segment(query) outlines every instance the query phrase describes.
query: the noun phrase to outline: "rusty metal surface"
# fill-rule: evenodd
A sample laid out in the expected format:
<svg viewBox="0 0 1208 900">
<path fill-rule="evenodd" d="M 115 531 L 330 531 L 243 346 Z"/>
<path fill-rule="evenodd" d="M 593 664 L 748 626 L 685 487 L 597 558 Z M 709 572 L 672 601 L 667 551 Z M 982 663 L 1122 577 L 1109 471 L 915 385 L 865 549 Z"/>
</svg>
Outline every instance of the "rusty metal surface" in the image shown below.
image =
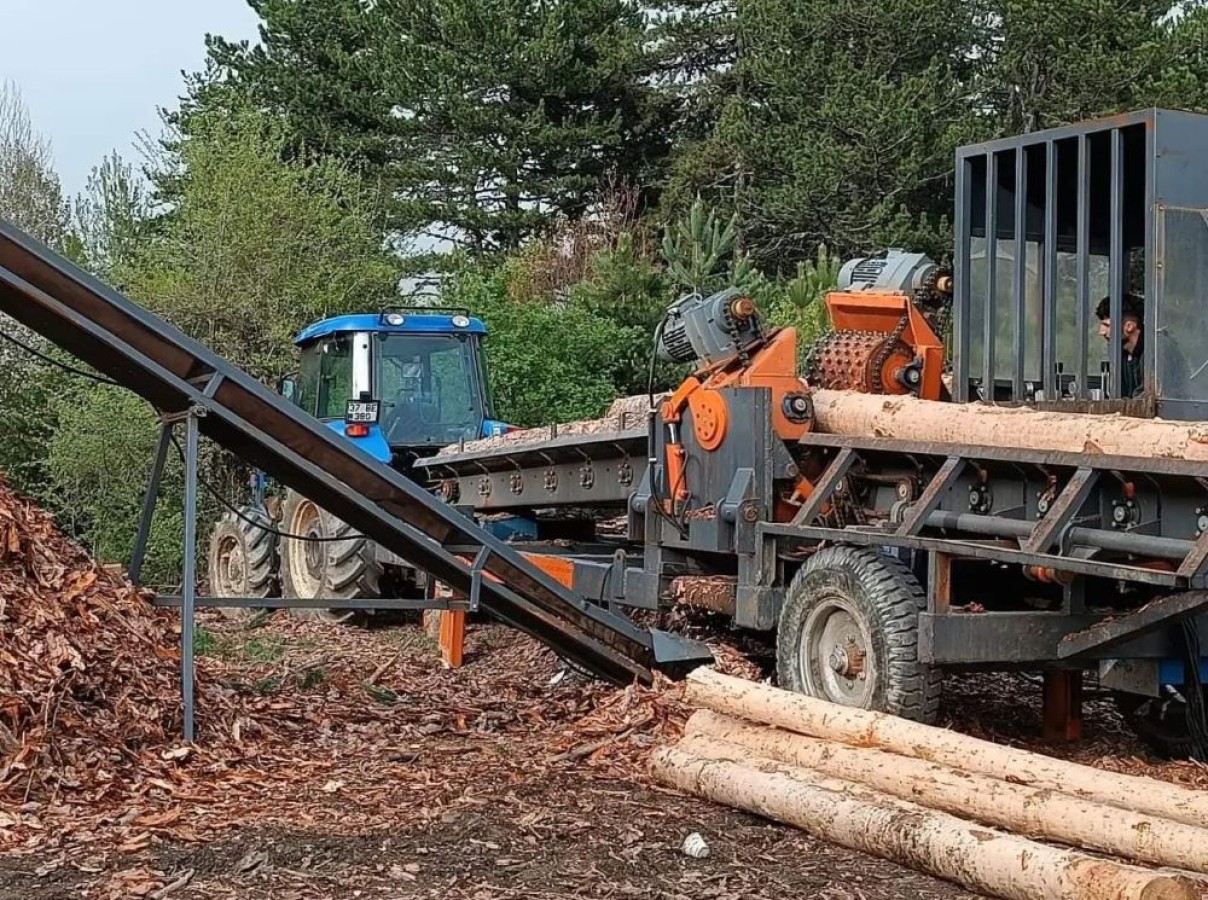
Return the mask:
<svg viewBox="0 0 1208 900">
<path fill-rule="evenodd" d="M 885 393 L 883 372 L 888 366 L 884 363 L 878 366 L 878 360 L 901 359 L 903 366 L 913 360 L 914 354 L 906 344 L 881 332 L 847 331 L 832 331 L 820 337 L 811 350 L 808 366 L 810 384 L 821 389 L 850 390 L 866 393 Z"/>
<path fill-rule="evenodd" d="M 1135 611 L 1121 617 L 1098 624 L 1078 633 L 1069 635 L 1062 640 L 1058 653 L 1061 659 L 1073 658 L 1094 650 L 1104 650 L 1130 641 L 1180 620 L 1208 610 L 1208 591 L 1190 591 L 1159 598 Z"/>
</svg>

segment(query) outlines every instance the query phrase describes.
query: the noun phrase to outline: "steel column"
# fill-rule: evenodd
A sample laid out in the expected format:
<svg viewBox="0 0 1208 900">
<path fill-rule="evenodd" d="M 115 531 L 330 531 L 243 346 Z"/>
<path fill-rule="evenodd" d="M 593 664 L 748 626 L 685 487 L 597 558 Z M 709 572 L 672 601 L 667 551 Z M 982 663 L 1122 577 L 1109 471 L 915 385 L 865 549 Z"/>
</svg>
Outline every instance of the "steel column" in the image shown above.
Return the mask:
<svg viewBox="0 0 1208 900">
<path fill-rule="evenodd" d="M 165 464 L 173 426 L 168 421 L 162 421 L 156 451 L 145 494 L 135 542 L 129 566 L 129 580 L 136 585 L 140 585 L 141 573 Z"/>
<path fill-rule="evenodd" d="M 1122 131 L 1118 128 L 1111 130 L 1111 176 L 1109 274 L 1109 314 L 1111 322 L 1108 384 L 1104 386 L 1106 396 L 1114 399 L 1122 397 L 1122 374 L 1121 370 L 1123 333 L 1123 228 L 1122 217 L 1123 195 L 1123 170 Z"/>
<path fill-rule="evenodd" d="M 195 674 L 194 651 L 195 622 L 197 525 L 198 452 L 199 436 L 198 420 L 205 410 L 195 406 L 186 418 L 184 525 L 184 559 L 182 591 L 182 617 L 181 640 L 183 714 L 183 738 L 190 743 L 194 738 L 194 680 Z"/>
<path fill-rule="evenodd" d="M 1088 135 L 1083 134 L 1078 137 L 1077 232 L 1077 275 L 1076 326 L 1077 330 L 1076 379 L 1077 397 L 1083 399 L 1088 396 L 1086 385 L 1088 361 L 1089 271 L 1090 187 L 1090 147 Z"/>
<path fill-rule="evenodd" d="M 1013 319 L 1014 323 L 1015 351 L 1012 370 L 1012 399 L 1019 401 L 1026 399 L 1024 386 L 1027 342 L 1025 331 L 1026 310 L 1027 244 L 1026 220 L 1027 214 L 1027 169 L 1026 148 L 1022 146 L 1016 149 L 1014 222 L 1015 266 Z"/>
<path fill-rule="evenodd" d="M 1058 286 L 1057 277 L 1058 254 L 1057 250 L 1058 226 L 1057 210 L 1058 172 L 1058 149 L 1055 141 L 1049 141 L 1046 145 L 1046 181 L 1044 225 L 1043 280 L 1043 318 L 1042 357 L 1045 400 L 1056 400 L 1061 398 L 1061 389 L 1056 373 L 1056 331 Z"/>
<path fill-rule="evenodd" d="M 995 350 L 994 343 L 996 322 L 997 226 L 998 176 L 998 155 L 992 152 L 986 155 L 986 215 L 985 219 L 986 299 L 984 306 L 985 318 L 983 322 L 983 400 L 993 402 L 995 398 Z"/>
<path fill-rule="evenodd" d="M 955 401 L 959 403 L 969 401 L 969 362 L 970 336 L 969 322 L 970 276 L 972 184 L 972 160 L 958 158 L 956 169 L 955 250 L 954 271 L 955 295 L 954 304 L 953 339 L 955 346 L 954 363 L 955 367 L 953 391 Z"/>
</svg>

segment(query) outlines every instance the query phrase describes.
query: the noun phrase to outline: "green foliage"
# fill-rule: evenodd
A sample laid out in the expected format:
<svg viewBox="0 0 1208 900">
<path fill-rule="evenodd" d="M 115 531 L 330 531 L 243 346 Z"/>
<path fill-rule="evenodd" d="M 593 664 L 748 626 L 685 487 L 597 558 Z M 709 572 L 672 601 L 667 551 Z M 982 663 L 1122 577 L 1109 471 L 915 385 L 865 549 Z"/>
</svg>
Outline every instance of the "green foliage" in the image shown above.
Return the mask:
<svg viewBox="0 0 1208 900">
<path fill-rule="evenodd" d="M 615 351 L 629 336 L 623 326 L 593 315 L 581 306 L 571 302 L 518 302 L 507 297 L 506 274 L 469 271 L 456 275 L 445 294 L 453 304 L 466 306 L 483 318 L 491 332 L 486 352 L 492 387 L 497 403 L 496 416 L 512 424 L 530 426 L 586 418 L 600 414 L 617 394 L 613 383 L 620 364 Z"/>
<path fill-rule="evenodd" d="M 61 524 L 79 537 L 94 556 L 107 561 L 126 561 L 132 547 L 156 445 L 158 422 L 146 403 L 134 395 L 106 385 L 86 385 L 76 382 L 59 397 L 53 408 L 56 427 L 45 450 L 49 481 L 45 494 L 58 514 Z M 182 480 L 178 460 L 170 457 L 165 472 L 161 500 L 153 522 L 144 569 L 148 583 L 170 583 L 179 576 L 183 547 Z"/>
<path fill-rule="evenodd" d="M 117 274 L 132 296 L 194 337 L 219 349 L 230 360 L 262 380 L 272 381 L 293 367 L 296 355 L 290 341 L 301 327 L 324 316 L 376 308 L 393 295 L 400 266 L 386 254 L 381 242 L 379 210 L 359 177 L 349 168 L 329 158 L 309 166 L 301 161 L 281 161 L 288 140 L 281 124 L 251 111 L 198 113 L 191 120 L 191 133 L 180 140 L 177 157 L 168 159 L 163 168 L 176 172 L 177 207 L 158 224 L 153 239 L 145 241 L 133 261 Z"/>
<path fill-rule="evenodd" d="M 814 341 L 830 327 L 824 301 L 825 293 L 836 288 L 841 261 L 830 254 L 825 245 L 820 245 L 815 259 L 799 262 L 794 277 L 776 286 L 763 306 L 768 322 L 783 327 L 797 328 L 799 358 L 803 361 Z"/>
<path fill-rule="evenodd" d="M 662 245 L 662 253 L 673 281 L 685 289 L 702 295 L 714 292 L 730 281 L 727 263 L 733 259 L 738 235 L 738 215 L 733 213 L 724 224 L 713 210 L 707 210 L 703 202 L 697 200 L 690 209 L 687 216 L 665 229 Z"/>
</svg>

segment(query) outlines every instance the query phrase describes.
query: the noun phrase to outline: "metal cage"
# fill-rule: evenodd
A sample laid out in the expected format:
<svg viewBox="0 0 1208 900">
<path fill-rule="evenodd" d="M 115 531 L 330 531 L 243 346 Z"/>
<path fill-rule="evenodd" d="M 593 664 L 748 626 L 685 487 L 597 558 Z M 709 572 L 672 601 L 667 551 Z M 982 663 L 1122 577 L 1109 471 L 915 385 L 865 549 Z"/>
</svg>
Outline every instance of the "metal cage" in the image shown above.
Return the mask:
<svg viewBox="0 0 1208 900">
<path fill-rule="evenodd" d="M 1185 419 L 1208 418 L 1208 318 L 1203 315 L 1203 299 L 1208 297 L 1208 116 L 1164 110 L 1147 110 L 960 148 L 956 158 L 954 372 L 954 399 Z M 1130 292 L 1144 300 L 1142 340 L 1134 355 L 1140 359 L 1141 387 L 1129 397 L 1123 389 L 1125 349 L 1121 326 L 1124 297 Z M 1101 340 L 1095 310 L 1108 297 L 1109 340 Z"/>
</svg>

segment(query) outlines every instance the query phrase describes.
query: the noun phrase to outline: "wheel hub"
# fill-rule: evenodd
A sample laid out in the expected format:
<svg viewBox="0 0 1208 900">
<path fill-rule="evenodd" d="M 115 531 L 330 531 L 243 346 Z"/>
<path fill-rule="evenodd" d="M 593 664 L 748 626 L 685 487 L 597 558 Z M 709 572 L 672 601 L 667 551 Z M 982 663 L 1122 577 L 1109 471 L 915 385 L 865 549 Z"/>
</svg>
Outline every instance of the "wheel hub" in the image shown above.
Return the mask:
<svg viewBox="0 0 1208 900">
<path fill-rule="evenodd" d="M 839 704 L 864 708 L 870 708 L 876 686 L 876 668 L 871 652 L 872 645 L 868 628 L 857 611 L 846 598 L 836 596 L 823 600 L 814 607 L 804 623 L 802 639 L 799 643 L 801 671 L 810 694 Z"/>
</svg>

